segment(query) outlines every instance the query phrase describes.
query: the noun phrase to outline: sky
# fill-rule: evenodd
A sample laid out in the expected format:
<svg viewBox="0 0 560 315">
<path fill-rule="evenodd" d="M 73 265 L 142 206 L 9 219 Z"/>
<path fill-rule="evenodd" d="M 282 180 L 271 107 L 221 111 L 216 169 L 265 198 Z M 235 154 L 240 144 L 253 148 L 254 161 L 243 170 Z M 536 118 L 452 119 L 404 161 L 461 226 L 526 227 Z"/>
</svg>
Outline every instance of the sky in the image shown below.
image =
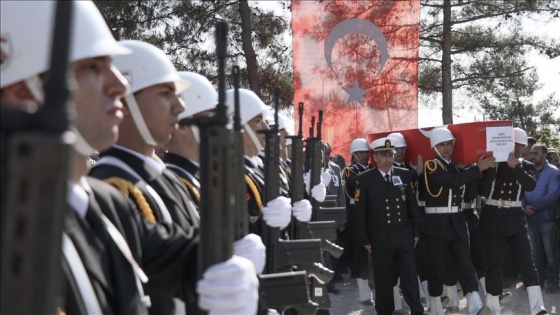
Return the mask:
<svg viewBox="0 0 560 315">
<path fill-rule="evenodd" d="M 558 98 L 560 98 L 560 88 L 558 88 L 560 80 L 560 57 L 553 59 L 549 59 L 545 56 L 541 56 L 535 52 L 530 52 L 529 57 L 530 65 L 536 68 L 540 78 L 540 82 L 543 86 L 541 90 L 537 91 L 535 95 L 537 101 L 543 99 L 550 94 L 556 92 Z M 422 104 L 419 99 L 418 118 L 418 127 L 428 127 L 442 125 L 442 120 L 441 110 L 436 106 L 428 106 L 428 104 Z M 540 23 L 535 23 L 529 20 L 525 21 L 523 27 L 528 32 L 538 32 L 538 35 L 545 35 L 560 42 L 560 17 L 544 26 Z M 483 115 L 478 111 L 470 109 L 458 110 L 454 110 L 454 123 L 462 123 L 483 120 Z M 263 8 L 275 10 L 280 15 L 282 15 L 281 5 L 279 1 L 248 1 L 252 5 L 257 5 Z M 463 104 L 470 103 L 468 99 L 459 95 L 454 94 L 454 100 Z M 291 39 L 289 35 L 285 39 L 290 46 Z M 289 13 L 284 16 L 289 19 Z M 560 113 L 556 114 L 560 117 Z"/>
</svg>

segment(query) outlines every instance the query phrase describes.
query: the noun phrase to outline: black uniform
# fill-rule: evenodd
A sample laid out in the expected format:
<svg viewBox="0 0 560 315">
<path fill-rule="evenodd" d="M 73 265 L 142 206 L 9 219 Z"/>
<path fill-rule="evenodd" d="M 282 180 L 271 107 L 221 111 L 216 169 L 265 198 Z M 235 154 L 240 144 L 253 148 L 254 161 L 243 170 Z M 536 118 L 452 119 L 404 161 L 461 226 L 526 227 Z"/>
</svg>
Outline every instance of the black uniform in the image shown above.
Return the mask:
<svg viewBox="0 0 560 315">
<path fill-rule="evenodd" d="M 457 270 L 457 277 L 465 294 L 478 290 L 478 285 L 473 265 L 471 261 L 467 225 L 465 217 L 461 212 L 463 200 L 463 195 L 465 190 L 464 185 L 475 180 L 481 175 L 478 167 L 471 167 L 461 172 L 453 165 L 436 156 L 436 159 L 425 162 L 424 179 L 427 184 L 423 189 L 425 189 L 425 218 L 422 232 L 426 239 L 426 246 L 430 268 L 428 279 L 428 289 L 431 296 L 441 296 L 448 252 L 450 252 Z"/>
<path fill-rule="evenodd" d="M 133 270 L 130 264 L 108 234 L 106 226 L 100 217 L 106 216 L 125 238 L 133 257 L 150 279 L 143 287 L 147 295 L 157 294 L 161 296 L 178 297 L 188 301 L 197 302 L 194 289 L 197 275 L 197 261 L 198 229 L 192 229 L 188 234 L 175 225 L 155 225 L 142 218 L 132 204 L 110 185 L 89 177 L 87 181 L 91 189 L 87 211 L 83 219 L 73 211 L 65 217 L 65 231 L 76 248 L 89 278 L 103 314 L 143 314 L 147 313 L 135 281 Z M 85 314 L 83 304 L 77 294 L 75 281 L 70 274 L 68 281 L 69 285 L 65 295 L 64 309 L 67 314 Z"/>
<path fill-rule="evenodd" d="M 167 152 L 165 155 L 163 160 L 167 167 L 169 169 L 174 172 L 185 186 L 190 194 L 193 198 L 193 200 L 197 206 L 200 206 L 200 182 L 199 171 L 200 167 L 192 161 L 176 154 Z"/>
<path fill-rule="evenodd" d="M 115 185 L 132 200 L 144 215 L 151 209 L 158 223 L 168 223 L 173 222 L 177 224 L 186 232 L 199 228 L 199 216 L 192 198 L 184 185 L 174 173 L 164 167 L 161 175 L 150 166 L 140 157 L 118 146 L 114 146 L 108 151 L 101 153 L 99 162 L 94 165 L 90 176 L 113 183 L 110 179 L 118 178 L 132 184 L 140 190 L 142 197 L 130 192 L 126 193 L 119 185 Z M 155 294 L 152 298 L 151 314 L 174 314 L 175 304 L 172 299 Z M 135 175 L 118 166 L 103 163 L 103 157 L 109 157 L 117 159 L 123 162 L 135 172 Z M 163 201 L 164 210 L 148 189 L 148 184 Z M 171 218 L 166 219 L 165 211 L 167 214 Z M 150 207 L 147 211 L 145 202 Z M 141 200 L 143 196 L 145 203 Z"/>
<path fill-rule="evenodd" d="M 375 280 L 375 306 L 378 314 L 392 314 L 394 309 L 393 292 L 394 281 L 393 276 L 396 272 L 400 278 L 403 295 L 413 314 L 423 314 L 424 310 L 420 302 L 419 292 L 415 262 L 414 245 L 414 237 L 418 237 L 419 233 L 418 212 L 415 193 L 408 170 L 402 168 L 392 167 L 389 183 L 377 168 L 361 173 L 356 177 L 355 206 L 355 222 L 360 245 L 371 245 L 372 251 L 371 255 Z"/>
<path fill-rule="evenodd" d="M 349 234 L 349 244 L 342 245 L 345 249 L 341 260 L 348 259 L 350 260 L 351 277 L 354 278 L 368 279 L 368 256 L 366 251 L 361 244 L 357 241 L 358 237 L 356 234 L 354 212 L 355 202 L 354 198 L 356 186 L 356 176 L 361 173 L 371 168 L 369 165 L 365 166 L 355 163 L 350 166 L 345 168 L 343 174 L 345 196 L 346 212 L 347 216 L 346 225 L 346 229 Z"/>
<path fill-rule="evenodd" d="M 537 271 L 531 256 L 530 242 L 528 237 L 526 217 L 520 204 L 525 192 L 533 190 L 536 186 L 534 165 L 526 160 L 512 169 L 504 162 L 498 163 L 497 167 L 486 170 L 480 184 L 480 194 L 487 198 L 482 209 L 479 226 L 479 230 L 482 237 L 487 267 L 486 272 L 486 286 L 487 292 L 493 295 L 501 295 L 503 290 L 502 275 L 502 262 L 505 248 L 507 244 L 512 245 L 517 266 L 526 287 L 539 285 Z"/>
</svg>

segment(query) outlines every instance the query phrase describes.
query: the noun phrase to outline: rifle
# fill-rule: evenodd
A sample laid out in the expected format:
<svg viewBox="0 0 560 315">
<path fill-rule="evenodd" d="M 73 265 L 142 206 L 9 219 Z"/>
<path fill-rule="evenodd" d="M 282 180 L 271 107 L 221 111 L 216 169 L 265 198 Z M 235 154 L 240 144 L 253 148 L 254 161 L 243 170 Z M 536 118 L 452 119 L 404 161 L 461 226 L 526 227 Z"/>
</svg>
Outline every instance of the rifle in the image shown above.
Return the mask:
<svg viewBox="0 0 560 315">
<path fill-rule="evenodd" d="M 199 117 L 191 120 L 200 128 L 200 171 L 201 177 L 200 242 L 199 269 L 200 275 L 210 266 L 216 263 L 225 261 L 233 256 L 233 230 L 234 208 L 232 176 L 231 172 L 232 160 L 231 145 L 233 138 L 231 128 L 228 128 L 227 108 L 225 104 L 225 65 L 228 25 L 219 21 L 216 25 L 216 35 L 218 63 L 218 103 L 216 107 L 216 114 L 212 117 Z"/>
<path fill-rule="evenodd" d="M 234 89 L 234 106 L 233 129 L 234 133 L 232 163 L 233 161 L 232 174 L 234 179 L 245 178 L 244 161 L 244 155 L 243 151 L 244 147 L 243 140 L 243 133 L 240 121 L 240 103 L 239 99 L 240 77 L 240 70 L 238 66 L 234 66 L 232 69 L 232 73 Z M 234 236 L 236 240 L 242 238 L 249 233 L 249 220 L 247 211 L 246 186 L 242 184 L 234 185 L 235 193 L 235 210 L 236 216 L 234 222 Z"/>
<path fill-rule="evenodd" d="M 275 308 L 280 310 L 290 307 L 297 310 L 299 314 L 314 314 L 317 308 L 316 304 L 310 301 L 308 292 L 307 277 L 306 272 L 297 272 L 275 273 L 264 275 L 259 275 L 259 304 L 261 309 Z M 245 178 L 244 168 L 243 135 L 240 120 L 239 87 L 239 67 L 234 66 L 232 72 L 234 87 L 234 107 L 235 113 L 233 123 L 234 136 L 233 134 L 232 178 Z M 240 239 L 249 233 L 248 224 L 249 220 L 247 212 L 246 192 L 246 185 L 234 185 L 235 193 L 235 206 L 234 233 L 235 239 Z M 278 263 L 272 262 L 273 266 L 294 264 L 293 259 L 315 260 L 316 256 L 309 256 L 309 242 L 303 242 L 288 245 L 279 240 L 279 234 L 277 238 L 279 244 L 273 248 L 284 254 Z M 294 253 L 288 256 L 287 253 Z"/>
<path fill-rule="evenodd" d="M 51 48 L 50 71 L 45 81 L 45 101 L 43 106 L 33 114 L 1 106 L 2 131 L 1 152 L 2 195 L 1 200 L 2 225 L 1 262 L 1 314 L 55 314 L 58 293 L 61 285 L 61 248 L 64 217 L 70 210 L 66 200 L 66 194 L 70 160 L 72 138 L 70 133 L 69 98 L 70 91 L 67 78 L 70 44 L 73 1 L 57 1 L 53 40 Z"/>
</svg>

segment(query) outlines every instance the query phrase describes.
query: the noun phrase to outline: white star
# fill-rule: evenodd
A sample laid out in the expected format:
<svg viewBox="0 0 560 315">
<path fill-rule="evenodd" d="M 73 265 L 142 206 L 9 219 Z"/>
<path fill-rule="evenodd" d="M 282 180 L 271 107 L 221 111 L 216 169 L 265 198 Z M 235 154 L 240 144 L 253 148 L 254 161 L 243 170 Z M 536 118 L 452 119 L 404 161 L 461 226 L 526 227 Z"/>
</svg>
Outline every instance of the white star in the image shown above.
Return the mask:
<svg viewBox="0 0 560 315">
<path fill-rule="evenodd" d="M 364 106 L 363 100 L 363 96 L 367 93 L 367 89 L 361 89 L 360 87 L 357 79 L 355 79 L 353 86 L 350 88 L 343 88 L 348 95 L 345 105 L 348 106 L 351 102 L 355 101 L 359 104 L 363 106 Z"/>
</svg>

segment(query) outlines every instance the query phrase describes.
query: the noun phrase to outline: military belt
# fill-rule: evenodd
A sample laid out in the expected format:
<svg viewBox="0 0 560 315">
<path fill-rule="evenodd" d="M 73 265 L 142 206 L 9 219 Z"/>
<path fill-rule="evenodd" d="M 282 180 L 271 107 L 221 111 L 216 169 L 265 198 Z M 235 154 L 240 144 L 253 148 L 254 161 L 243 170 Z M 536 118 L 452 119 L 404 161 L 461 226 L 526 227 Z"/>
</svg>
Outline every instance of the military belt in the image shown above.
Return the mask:
<svg viewBox="0 0 560 315">
<path fill-rule="evenodd" d="M 472 209 L 476 208 L 476 204 L 475 202 L 471 202 L 469 203 L 462 203 L 462 209 Z"/>
<path fill-rule="evenodd" d="M 505 208 L 522 207 L 522 201 L 502 200 L 488 199 L 484 202 L 488 205 L 496 206 L 498 207 Z"/>
<path fill-rule="evenodd" d="M 452 213 L 456 213 L 460 211 L 460 208 L 457 206 L 454 206 L 450 207 L 425 207 L 425 213 L 428 214 L 435 214 Z"/>
<path fill-rule="evenodd" d="M 425 201 L 421 200 L 417 201 L 418 206 L 425 207 Z"/>
</svg>

